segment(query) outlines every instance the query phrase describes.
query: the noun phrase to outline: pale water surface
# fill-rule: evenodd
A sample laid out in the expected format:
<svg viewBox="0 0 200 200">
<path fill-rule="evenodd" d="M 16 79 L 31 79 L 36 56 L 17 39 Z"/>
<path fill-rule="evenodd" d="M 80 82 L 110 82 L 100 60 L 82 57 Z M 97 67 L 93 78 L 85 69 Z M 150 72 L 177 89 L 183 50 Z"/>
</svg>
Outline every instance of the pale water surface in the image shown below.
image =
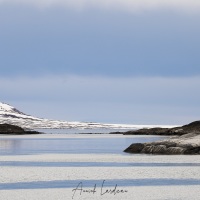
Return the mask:
<svg viewBox="0 0 200 200">
<path fill-rule="evenodd" d="M 50 138 L 38 137 L 36 138 L 24 136 L 14 137 L 10 136 L 5 138 L 3 137 L 0 138 L 0 155 L 15 155 L 38 154 L 61 153 L 70 154 L 122 154 L 127 155 L 122 151 L 132 143 L 149 142 L 159 140 L 166 137 L 154 136 L 128 136 L 110 135 L 110 137 L 106 137 L 107 134 L 103 135 L 100 135 L 100 137 L 94 137 L 97 135 L 87 134 L 79 135 L 79 134 L 75 137 L 64 138 L 60 137 L 60 134 L 57 134 L 56 137 Z M 61 130 L 47 130 L 56 133 Z M 62 130 L 66 132 L 68 130 Z M 47 135 L 51 135 L 49 132 Z"/>
<path fill-rule="evenodd" d="M 91 188 L 96 186 L 99 192 L 105 179 L 105 188 L 114 188 L 116 184 L 121 188 L 128 189 L 128 193 L 119 195 L 109 195 L 109 199 L 114 200 L 124 199 L 131 200 L 135 194 L 135 199 L 142 200 L 152 199 L 153 200 L 164 199 L 168 200 L 175 199 L 182 199 L 186 200 L 190 199 L 192 193 L 192 199 L 199 199 L 200 193 L 200 176 L 199 172 L 200 162 L 200 156 L 166 156 L 130 154 L 123 153 L 123 150 L 133 143 L 154 141 L 166 138 L 158 136 L 130 136 L 101 134 L 69 134 L 62 132 L 67 130 L 50 130 L 55 134 L 30 135 L 0 136 L 0 169 L 1 173 L 0 180 L 0 194 L 2 199 L 19 200 L 15 197 L 25 197 L 30 200 L 41 199 L 48 200 L 61 199 L 59 200 L 72 199 L 72 189 L 76 187 L 82 181 L 84 188 Z M 98 193 L 95 197 L 88 194 L 88 198 L 83 195 L 76 194 L 75 199 L 96 199 L 107 200 L 108 196 L 101 197 Z"/>
</svg>

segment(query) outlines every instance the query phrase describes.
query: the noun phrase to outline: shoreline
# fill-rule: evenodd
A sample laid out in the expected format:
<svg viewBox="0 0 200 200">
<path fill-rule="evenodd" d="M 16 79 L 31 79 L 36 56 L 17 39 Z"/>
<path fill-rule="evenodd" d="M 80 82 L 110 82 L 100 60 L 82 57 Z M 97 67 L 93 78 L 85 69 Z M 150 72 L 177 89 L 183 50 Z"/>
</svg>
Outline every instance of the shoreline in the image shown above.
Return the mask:
<svg viewBox="0 0 200 200">
<path fill-rule="evenodd" d="M 171 136 L 175 136 L 168 139 L 155 142 L 143 143 L 134 143 L 124 150 L 124 152 L 128 153 L 147 154 L 153 154 L 174 155 L 200 155 L 200 121 L 196 121 L 189 124 L 179 127 L 177 127 L 169 129 L 155 129 L 157 128 L 146 130 L 148 129 L 143 129 L 132 132 L 141 133 L 153 133 L 157 131 L 157 135 L 165 133 L 167 133 Z"/>
</svg>

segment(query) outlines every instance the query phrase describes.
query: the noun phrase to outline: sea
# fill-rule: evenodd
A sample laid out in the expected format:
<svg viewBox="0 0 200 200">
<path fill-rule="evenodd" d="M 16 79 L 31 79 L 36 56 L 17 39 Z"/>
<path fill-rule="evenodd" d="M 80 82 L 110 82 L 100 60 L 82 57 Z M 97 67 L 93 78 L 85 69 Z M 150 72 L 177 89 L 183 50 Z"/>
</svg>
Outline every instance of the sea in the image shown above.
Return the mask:
<svg viewBox="0 0 200 200">
<path fill-rule="evenodd" d="M 42 132 L 46 135 L 54 135 L 54 138 L 48 137 L 42 138 L 38 137 L 37 138 L 18 136 L 20 137 L 12 137 L 12 136 L 0 139 L 0 155 L 18 155 L 41 154 L 48 154 L 52 153 L 67 154 L 120 154 L 127 155 L 127 153 L 124 153 L 123 150 L 133 143 L 139 143 L 150 142 L 160 140 L 168 137 L 158 136 L 129 136 L 119 137 L 119 135 L 115 135 L 113 134 L 108 137 L 108 133 L 118 131 L 122 132 L 128 130 L 98 129 L 40 129 L 36 131 Z M 64 135 L 75 135 L 78 137 L 72 137 L 64 138 L 59 136 Z M 100 137 L 93 137 L 97 135 Z"/>
<path fill-rule="evenodd" d="M 127 147 L 133 143 L 143 143 L 161 140 L 169 137 L 157 136 L 109 134 L 107 133 L 121 131 L 104 129 L 98 130 L 59 129 L 39 130 L 44 133 L 40 135 L 0 135 L 0 196 L 4 199 L 14 200 L 25 199 L 33 200 L 38 199 L 51 200 L 58 199 L 63 200 L 68 199 L 72 199 L 74 190 L 81 182 L 87 190 L 97 186 L 97 192 L 95 195 L 89 193 L 80 195 L 78 191 L 73 198 L 83 200 L 87 199 L 118 200 L 130 200 L 134 199 L 141 200 L 153 200 L 164 199 L 166 200 L 177 199 L 199 199 L 200 193 L 200 176 L 199 172 L 200 162 L 200 156 L 190 156 L 178 155 L 174 156 L 160 155 L 130 154 L 123 152 Z M 122 193 L 118 195 L 110 194 L 103 196 L 99 193 L 103 183 L 106 189 L 118 187 L 129 192 L 124 194 Z M 193 194 L 191 198 L 190 192 Z"/>
</svg>

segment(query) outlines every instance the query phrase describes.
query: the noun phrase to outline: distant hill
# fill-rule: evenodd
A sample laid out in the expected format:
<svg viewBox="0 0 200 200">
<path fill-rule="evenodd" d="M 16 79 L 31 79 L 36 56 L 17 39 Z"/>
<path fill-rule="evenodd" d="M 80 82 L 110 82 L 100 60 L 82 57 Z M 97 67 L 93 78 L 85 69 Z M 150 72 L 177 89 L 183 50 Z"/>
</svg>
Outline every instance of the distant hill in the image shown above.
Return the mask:
<svg viewBox="0 0 200 200">
<path fill-rule="evenodd" d="M 24 113 L 20 111 L 14 107 L 8 104 L 0 102 L 0 124 L 8 124 L 15 125 L 19 126 L 23 128 L 38 129 L 46 128 L 59 129 L 69 129 L 73 128 L 84 129 L 103 129 L 101 128 L 110 129 L 130 129 L 128 130 L 148 127 L 155 127 L 154 125 L 150 126 L 136 125 L 116 124 L 107 124 L 88 122 L 73 122 L 54 120 L 44 119 L 31 116 Z"/>
</svg>

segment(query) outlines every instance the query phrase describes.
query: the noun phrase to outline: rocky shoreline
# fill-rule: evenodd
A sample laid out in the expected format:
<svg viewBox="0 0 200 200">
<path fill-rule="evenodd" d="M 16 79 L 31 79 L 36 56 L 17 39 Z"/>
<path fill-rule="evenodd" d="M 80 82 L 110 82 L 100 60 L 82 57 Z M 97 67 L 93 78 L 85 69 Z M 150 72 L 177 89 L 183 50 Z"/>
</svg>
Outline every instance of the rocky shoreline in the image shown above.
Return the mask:
<svg viewBox="0 0 200 200">
<path fill-rule="evenodd" d="M 112 132 L 109 134 L 115 134 L 132 135 L 167 135 L 171 136 L 178 135 L 178 136 L 190 133 L 190 132 L 194 132 L 199 131 L 200 133 L 200 121 L 196 121 L 191 123 L 180 127 L 168 128 L 151 128 L 147 129 L 147 128 L 136 130 L 132 130 L 125 132 Z"/>
<path fill-rule="evenodd" d="M 7 124 L 0 124 L 0 134 L 4 134 L 9 135 L 7 134 L 14 135 L 18 135 L 33 134 L 42 134 L 42 133 L 32 130 L 25 130 L 22 128 L 18 126 Z"/>
<path fill-rule="evenodd" d="M 175 155 L 180 154 L 187 154 L 185 155 L 191 154 L 195 155 L 196 154 L 200 154 L 200 121 L 196 121 L 187 125 L 181 126 L 183 127 L 179 127 L 168 129 L 164 129 L 160 128 L 160 132 L 156 127 L 156 129 L 150 129 L 146 130 L 143 129 L 135 131 L 130 131 L 133 133 L 130 135 L 137 135 L 140 133 L 146 134 L 147 135 L 175 135 L 175 136 L 165 140 L 155 142 L 147 143 L 137 143 L 130 145 L 126 150 L 125 148 L 124 152 L 130 153 L 134 153 L 155 154 Z M 155 130 L 155 134 L 154 134 L 154 130 Z M 136 134 L 132 134 L 135 133 L 136 131 Z"/>
</svg>

